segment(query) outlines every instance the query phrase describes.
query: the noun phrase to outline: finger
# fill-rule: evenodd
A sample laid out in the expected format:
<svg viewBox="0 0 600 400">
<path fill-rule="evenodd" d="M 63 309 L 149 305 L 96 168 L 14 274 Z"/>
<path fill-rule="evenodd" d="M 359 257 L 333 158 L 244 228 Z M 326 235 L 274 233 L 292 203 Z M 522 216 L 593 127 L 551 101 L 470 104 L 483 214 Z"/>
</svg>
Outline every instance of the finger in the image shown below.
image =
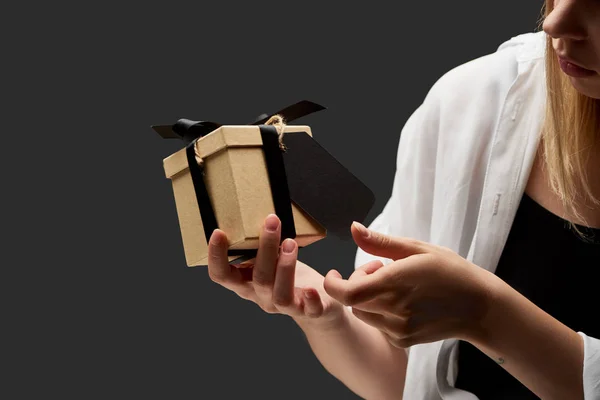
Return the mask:
<svg viewBox="0 0 600 400">
<path fill-rule="evenodd" d="M 237 268 L 229 263 L 227 254 L 228 250 L 227 238 L 224 232 L 217 229 L 211 236 L 209 243 L 209 256 L 208 269 L 211 280 L 234 292 L 240 297 L 247 300 L 258 301 L 254 289 L 245 276 L 245 270 Z"/>
<path fill-rule="evenodd" d="M 384 265 L 380 260 L 373 260 L 356 269 L 349 278 L 349 280 L 351 280 L 357 277 L 372 274 Z"/>
<path fill-rule="evenodd" d="M 291 239 L 286 239 L 282 244 L 282 251 L 277 262 L 274 285 L 273 286 L 272 300 L 275 306 L 282 311 L 294 305 L 295 294 L 294 291 L 295 270 L 297 258 L 297 245 L 295 241 Z"/>
<path fill-rule="evenodd" d="M 253 282 L 256 292 L 263 301 L 271 301 L 272 288 L 274 283 L 278 256 L 279 256 L 280 230 L 280 220 L 276 215 L 272 214 L 267 217 L 259 238 L 259 247 L 257 252 L 256 261 L 253 270 Z"/>
<path fill-rule="evenodd" d="M 304 302 L 304 313 L 307 317 L 316 318 L 320 317 L 323 313 L 324 309 L 320 295 L 316 289 L 312 288 L 306 288 L 303 290 Z"/>
<path fill-rule="evenodd" d="M 378 295 L 394 290 L 390 287 L 391 280 L 387 273 L 382 273 L 382 268 L 377 271 L 369 275 L 355 277 L 353 280 L 346 280 L 342 278 L 338 271 L 332 270 L 325 276 L 324 287 L 325 291 L 331 296 L 343 304 L 349 306 L 365 302 L 372 299 Z"/>
<path fill-rule="evenodd" d="M 231 289 L 233 286 L 242 282 L 241 276 L 238 270 L 230 265 L 228 259 L 228 243 L 226 235 L 223 231 L 216 229 L 210 237 L 208 249 L 208 272 L 211 279 L 215 282 Z"/>
<path fill-rule="evenodd" d="M 354 240 L 359 247 L 367 253 L 373 255 L 396 260 L 408 257 L 412 255 L 426 252 L 430 250 L 427 243 L 408 238 L 394 237 L 370 230 L 358 222 L 352 224 L 351 232 Z"/>
</svg>

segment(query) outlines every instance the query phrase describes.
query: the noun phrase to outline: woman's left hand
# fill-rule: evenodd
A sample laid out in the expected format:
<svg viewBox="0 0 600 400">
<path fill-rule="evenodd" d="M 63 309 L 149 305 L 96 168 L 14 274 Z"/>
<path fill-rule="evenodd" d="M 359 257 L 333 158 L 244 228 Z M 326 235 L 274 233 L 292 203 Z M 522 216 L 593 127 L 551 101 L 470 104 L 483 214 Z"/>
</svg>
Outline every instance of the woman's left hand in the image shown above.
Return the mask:
<svg viewBox="0 0 600 400">
<path fill-rule="evenodd" d="M 379 329 L 395 347 L 405 348 L 417 344 L 452 338 L 464 340 L 479 339 L 485 334 L 483 323 L 494 297 L 499 280 L 495 275 L 473 264 L 449 249 L 412 239 L 392 237 L 374 232 L 355 222 L 352 228 L 353 237 L 358 246 L 370 254 L 394 260 L 385 266 L 380 262 L 371 262 L 359 268 L 346 280 L 335 270 L 330 271 L 325 278 L 324 287 L 328 294 L 345 305 L 352 307 L 354 315 L 366 323 Z"/>
</svg>

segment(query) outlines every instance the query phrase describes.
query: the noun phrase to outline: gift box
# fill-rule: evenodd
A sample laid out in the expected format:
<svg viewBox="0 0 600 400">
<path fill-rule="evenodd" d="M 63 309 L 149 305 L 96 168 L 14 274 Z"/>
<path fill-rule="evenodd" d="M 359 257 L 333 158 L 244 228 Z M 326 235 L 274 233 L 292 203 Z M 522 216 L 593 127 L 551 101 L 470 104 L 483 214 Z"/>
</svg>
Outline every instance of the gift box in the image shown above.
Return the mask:
<svg viewBox="0 0 600 400">
<path fill-rule="evenodd" d="M 229 262 L 234 264 L 249 260 L 256 256 L 261 229 L 267 215 L 274 213 L 281 219 L 281 239 L 294 238 L 301 249 L 322 239 L 332 232 L 342 238 L 350 238 L 350 223 L 355 220 L 362 222 L 374 203 L 373 193 L 313 139 L 311 127 L 307 125 L 289 125 L 292 121 L 325 108 L 313 102 L 301 101 L 270 115 L 261 115 L 253 123 L 245 125 L 224 125 L 213 122 L 181 119 L 172 125 L 156 125 L 151 127 L 164 138 L 181 139 L 186 146 L 165 158 L 163 164 L 165 175 L 171 181 L 187 267 L 206 266 L 208 261 L 208 239 L 217 227 L 227 233 Z"/>
</svg>

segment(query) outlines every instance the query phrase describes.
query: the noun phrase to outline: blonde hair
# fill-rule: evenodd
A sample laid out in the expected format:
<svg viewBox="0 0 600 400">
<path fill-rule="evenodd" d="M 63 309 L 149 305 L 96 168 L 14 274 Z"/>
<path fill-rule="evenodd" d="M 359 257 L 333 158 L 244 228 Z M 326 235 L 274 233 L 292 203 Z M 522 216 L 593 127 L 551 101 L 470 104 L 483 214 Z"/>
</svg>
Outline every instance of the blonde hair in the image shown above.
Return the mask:
<svg viewBox="0 0 600 400">
<path fill-rule="evenodd" d="M 590 151 L 599 137 L 599 120 L 598 116 L 600 111 L 598 100 L 585 96 L 577 91 L 560 69 L 552 44 L 552 38 L 548 36 L 545 55 L 547 96 L 546 113 L 542 133 L 543 155 L 552 190 L 558 195 L 566 211 L 580 221 L 585 221 L 581 213 L 577 211 L 577 204 L 583 204 L 582 200 L 590 200 L 595 206 L 600 206 L 600 200 L 595 198 L 589 185 L 589 180 L 586 167 L 591 153 Z M 542 22 L 553 9 L 553 0 L 546 0 L 545 5 L 542 10 Z M 573 222 L 570 226 L 581 234 Z"/>
</svg>

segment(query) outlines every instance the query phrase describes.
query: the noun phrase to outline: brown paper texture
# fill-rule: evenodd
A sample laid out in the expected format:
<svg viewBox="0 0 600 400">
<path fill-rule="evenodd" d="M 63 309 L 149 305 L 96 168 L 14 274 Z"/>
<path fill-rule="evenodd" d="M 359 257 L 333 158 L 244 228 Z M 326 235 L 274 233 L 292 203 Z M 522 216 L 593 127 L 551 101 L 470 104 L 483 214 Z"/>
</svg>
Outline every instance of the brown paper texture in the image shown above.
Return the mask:
<svg viewBox="0 0 600 400">
<path fill-rule="evenodd" d="M 202 158 L 205 172 L 205 184 L 209 193 L 219 227 L 228 235 L 229 249 L 257 249 L 260 230 L 267 215 L 275 212 L 262 147 L 262 140 L 258 126 L 243 125 L 239 126 L 222 126 L 196 142 L 196 153 Z M 189 168 L 185 148 L 164 159 L 163 164 L 166 177 L 172 181 L 174 195 L 187 266 L 207 265 L 208 251 L 207 242 Z M 325 237 L 327 230 L 292 202 L 292 208 L 297 235 L 295 239 L 300 247 L 307 246 Z M 285 132 L 306 132 L 312 136 L 310 126 L 289 126 L 285 125 L 283 140 L 285 144 Z M 237 257 L 231 256 L 230 261 Z"/>
</svg>

